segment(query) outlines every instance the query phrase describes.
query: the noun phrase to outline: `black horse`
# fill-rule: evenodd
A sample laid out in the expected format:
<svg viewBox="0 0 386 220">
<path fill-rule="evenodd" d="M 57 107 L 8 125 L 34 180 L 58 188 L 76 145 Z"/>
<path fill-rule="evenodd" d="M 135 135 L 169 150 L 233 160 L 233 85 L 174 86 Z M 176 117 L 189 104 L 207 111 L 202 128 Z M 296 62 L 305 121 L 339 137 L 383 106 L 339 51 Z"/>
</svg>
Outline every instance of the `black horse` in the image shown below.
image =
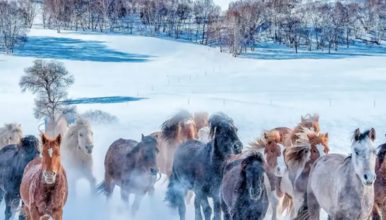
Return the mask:
<svg viewBox="0 0 386 220">
<path fill-rule="evenodd" d="M 268 179 L 265 174 L 264 163 L 265 163 L 263 157 L 260 153 L 252 153 L 245 158 L 236 160 L 227 165 L 224 171 L 224 175 L 221 190 L 221 197 L 222 201 L 221 204 L 224 215 L 224 220 L 263 220 L 267 212 L 269 204 L 268 192 L 267 188 L 269 184 Z"/>
<path fill-rule="evenodd" d="M 27 164 L 35 158 L 39 156 L 39 140 L 34 136 L 30 135 L 25 137 L 21 139 L 21 143 L 18 145 L 9 145 L 0 150 L 0 203 L 4 197 L 6 205 L 5 214 L 5 220 L 9 220 L 12 215 L 12 209 L 16 209 L 19 205 L 20 199 L 20 186 L 25 167 L 27 166 Z M 19 219 L 25 219 L 20 216 Z"/>
<path fill-rule="evenodd" d="M 202 220 L 201 209 L 201 205 L 204 212 L 205 220 L 210 220 L 212 210 L 208 201 L 208 197 L 212 197 L 214 206 L 214 220 L 221 220 L 220 188 L 223 176 L 223 170 L 230 156 L 241 153 L 243 146 L 237 135 L 237 129 L 234 124 L 232 119 L 223 113 L 215 113 L 209 118 L 210 135 L 213 140 L 209 143 L 205 144 L 197 140 L 190 140 L 182 144 L 178 147 L 174 157 L 174 161 L 165 201 L 169 202 L 169 205 L 174 208 L 178 208 L 180 220 L 185 220 L 185 216 L 186 208 L 184 198 L 188 189 L 194 191 L 196 196 L 194 201 L 195 213 L 195 220 Z"/>
</svg>

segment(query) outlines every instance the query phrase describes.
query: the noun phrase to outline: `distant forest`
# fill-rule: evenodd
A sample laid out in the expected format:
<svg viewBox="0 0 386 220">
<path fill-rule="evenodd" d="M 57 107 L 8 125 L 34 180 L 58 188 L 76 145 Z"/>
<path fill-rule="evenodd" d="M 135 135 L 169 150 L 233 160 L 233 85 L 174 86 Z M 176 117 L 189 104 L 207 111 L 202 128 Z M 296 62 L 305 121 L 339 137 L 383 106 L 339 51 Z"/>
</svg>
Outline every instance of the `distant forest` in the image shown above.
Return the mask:
<svg viewBox="0 0 386 220">
<path fill-rule="evenodd" d="M 297 53 L 299 48 L 306 50 L 324 50 L 330 52 L 337 50 L 341 47 L 348 47 L 358 41 L 371 45 L 380 45 L 386 37 L 386 0 L 370 0 L 337 2 L 330 2 L 287 0 L 237 0 L 231 3 L 226 11 L 221 11 L 220 7 L 214 4 L 212 0 L 59 0 L 44 0 L 39 2 L 44 28 L 55 29 L 59 32 L 63 30 L 114 32 L 159 37 L 167 37 L 186 40 L 206 45 L 218 47 L 220 51 L 228 52 L 235 56 L 252 51 L 259 42 L 271 42 L 292 48 Z M 30 9 L 37 3 L 32 0 L 16 0 L 24 12 L 20 15 L 27 26 L 31 25 L 31 17 L 36 16 L 36 8 Z M 1 10 L 2 5 L 11 3 L 1 3 L 7 1 L 0 0 L 0 23 L 2 21 Z"/>
</svg>

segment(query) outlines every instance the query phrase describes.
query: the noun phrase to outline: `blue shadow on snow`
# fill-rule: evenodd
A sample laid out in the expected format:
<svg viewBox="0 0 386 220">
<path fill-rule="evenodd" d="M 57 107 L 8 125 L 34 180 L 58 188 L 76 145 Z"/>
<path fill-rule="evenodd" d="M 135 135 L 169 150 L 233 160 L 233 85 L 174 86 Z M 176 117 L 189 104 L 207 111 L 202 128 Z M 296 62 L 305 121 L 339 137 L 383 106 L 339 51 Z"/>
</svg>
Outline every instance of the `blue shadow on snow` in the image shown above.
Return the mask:
<svg viewBox="0 0 386 220">
<path fill-rule="evenodd" d="M 313 47 L 313 51 L 307 51 L 308 48 L 300 47 L 297 54 L 293 48 L 289 48 L 284 45 L 279 45 L 274 43 L 268 42 L 261 42 L 255 46 L 255 52 L 248 51 L 246 54 L 242 54 L 238 57 L 245 58 L 253 59 L 270 60 L 281 60 L 304 59 L 339 59 L 359 57 L 384 56 L 386 55 L 386 49 L 384 45 L 376 45 L 370 46 L 365 44 L 361 42 L 357 42 L 353 45 L 347 48 L 343 45 L 339 46 L 338 51 L 332 49 L 330 55 L 328 52 L 328 48 L 323 51 L 317 50 Z"/>
<path fill-rule="evenodd" d="M 145 55 L 125 53 L 110 49 L 105 45 L 103 41 L 87 41 L 78 39 L 50 37 L 28 37 L 28 42 L 22 47 L 16 48 L 13 55 L 21 57 L 34 57 L 39 58 L 60 59 L 82 61 L 109 62 L 147 62 L 151 56 Z"/>
<path fill-rule="evenodd" d="M 111 97 L 105 97 L 87 98 L 71 99 L 64 102 L 65 105 L 78 104 L 106 104 L 119 103 L 133 101 L 137 101 L 145 99 L 147 99 L 148 98 L 143 98 L 127 97 L 117 96 L 113 96 Z"/>
</svg>

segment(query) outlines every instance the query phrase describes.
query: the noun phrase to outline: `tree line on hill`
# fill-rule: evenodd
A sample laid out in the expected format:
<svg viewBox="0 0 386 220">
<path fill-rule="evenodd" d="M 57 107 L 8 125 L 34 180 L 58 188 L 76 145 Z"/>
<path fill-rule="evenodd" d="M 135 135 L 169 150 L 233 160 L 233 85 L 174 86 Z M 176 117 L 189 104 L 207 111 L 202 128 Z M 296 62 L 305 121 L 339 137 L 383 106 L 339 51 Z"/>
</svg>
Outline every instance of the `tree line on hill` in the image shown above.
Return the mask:
<svg viewBox="0 0 386 220">
<path fill-rule="evenodd" d="M 335 1 L 331 2 L 291 0 L 237 0 L 229 4 L 228 10 L 224 11 L 211 0 L 70 0 L 42 0 L 41 7 L 41 12 L 44 28 L 55 29 L 59 32 L 64 29 L 68 30 L 85 31 L 114 32 L 181 39 L 216 47 L 235 56 L 255 50 L 256 45 L 260 42 L 271 42 L 287 46 L 297 52 L 299 48 L 306 50 L 326 50 L 330 52 L 341 47 L 348 47 L 359 41 L 371 45 L 380 45 L 386 37 L 386 0 Z M 18 0 L 31 2 L 34 0 Z"/>
</svg>

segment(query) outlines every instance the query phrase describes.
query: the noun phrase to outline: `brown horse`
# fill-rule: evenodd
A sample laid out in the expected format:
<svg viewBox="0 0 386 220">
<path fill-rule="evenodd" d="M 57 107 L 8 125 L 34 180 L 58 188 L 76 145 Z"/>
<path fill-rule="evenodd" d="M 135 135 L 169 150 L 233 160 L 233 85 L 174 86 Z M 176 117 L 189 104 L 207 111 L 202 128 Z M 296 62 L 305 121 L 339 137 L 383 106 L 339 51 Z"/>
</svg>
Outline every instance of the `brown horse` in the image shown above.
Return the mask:
<svg viewBox="0 0 386 220">
<path fill-rule="evenodd" d="M 295 145 L 286 148 L 285 159 L 287 167 L 287 171 L 280 182 L 280 189 L 286 194 L 282 201 L 280 211 L 282 213 L 286 210 L 291 210 L 291 217 L 295 217 L 297 212 L 303 203 L 304 197 L 307 187 L 309 173 L 312 165 L 318 158 L 329 153 L 328 140 L 328 133 L 323 134 L 312 131 L 304 127 L 300 127 L 300 132 L 296 134 L 297 139 L 295 141 Z"/>
<path fill-rule="evenodd" d="M 24 204 L 24 213 L 27 219 L 28 220 L 48 220 L 50 217 L 55 220 L 62 220 L 63 208 L 67 200 L 68 194 L 68 189 L 66 173 L 61 164 L 60 152 L 61 138 L 60 133 L 55 139 L 51 139 L 45 136 L 45 134 L 41 133 L 42 151 L 43 157 L 36 158 L 27 165 L 24 171 L 20 189 L 20 194 Z"/>
<path fill-rule="evenodd" d="M 180 110 L 170 118 L 161 125 L 161 132 L 156 132 L 151 134 L 150 136 L 153 136 L 157 134 L 157 138 L 160 152 L 157 159 L 157 163 L 161 173 L 165 174 L 167 176 L 167 180 L 170 176 L 172 171 L 172 166 L 175 152 L 178 146 L 184 142 L 188 140 L 195 139 L 197 138 L 197 130 L 195 122 L 193 117 L 188 111 L 184 110 Z"/>
<path fill-rule="evenodd" d="M 208 112 L 207 112 L 201 111 L 203 112 L 195 112 L 193 118 L 194 116 L 194 121 L 196 126 L 197 132 L 202 128 L 208 126 L 209 115 Z"/>
<path fill-rule="evenodd" d="M 377 154 L 376 164 L 375 169 L 376 175 L 376 179 L 374 185 L 374 205 L 372 213 L 372 219 L 375 220 L 386 220 L 386 156 L 386 143 L 379 146 L 379 150 Z M 382 213 L 382 217 L 381 219 L 380 213 Z"/>
<path fill-rule="evenodd" d="M 102 193 L 106 195 L 107 199 L 110 199 L 116 184 L 121 188 L 121 199 L 128 204 L 130 194 L 135 194 L 135 199 L 132 207 L 131 214 L 134 216 L 138 210 L 142 199 L 147 192 L 153 198 L 155 190 L 154 186 L 159 172 L 156 161 L 158 152 L 156 137 L 142 135 L 141 142 L 139 142 L 133 140 L 119 139 L 112 143 L 107 152 L 105 158 L 105 175 L 104 180 L 97 188 L 98 193 Z"/>
<path fill-rule="evenodd" d="M 286 147 L 290 146 L 295 143 L 297 139 L 298 139 L 297 134 L 302 132 L 302 128 L 304 127 L 318 134 L 320 132 L 319 123 L 319 117 L 316 113 L 312 116 L 309 114 L 308 113 L 305 117 L 301 116 L 301 122 L 290 132 L 286 132 L 284 138 L 284 142 L 283 140 L 285 147 Z"/>
<path fill-rule="evenodd" d="M 265 169 L 270 183 L 270 188 L 269 197 L 271 202 L 272 212 L 272 219 L 276 219 L 276 212 L 279 198 L 282 194 L 278 186 L 277 182 L 279 177 L 283 176 L 286 170 L 284 158 L 285 147 L 281 144 L 283 140 L 283 135 L 278 130 L 274 129 L 273 130 L 264 132 L 263 137 L 259 138 L 254 141 L 249 143 L 250 149 L 248 150 L 257 151 L 263 150 L 263 154 L 267 165 Z"/>
</svg>

